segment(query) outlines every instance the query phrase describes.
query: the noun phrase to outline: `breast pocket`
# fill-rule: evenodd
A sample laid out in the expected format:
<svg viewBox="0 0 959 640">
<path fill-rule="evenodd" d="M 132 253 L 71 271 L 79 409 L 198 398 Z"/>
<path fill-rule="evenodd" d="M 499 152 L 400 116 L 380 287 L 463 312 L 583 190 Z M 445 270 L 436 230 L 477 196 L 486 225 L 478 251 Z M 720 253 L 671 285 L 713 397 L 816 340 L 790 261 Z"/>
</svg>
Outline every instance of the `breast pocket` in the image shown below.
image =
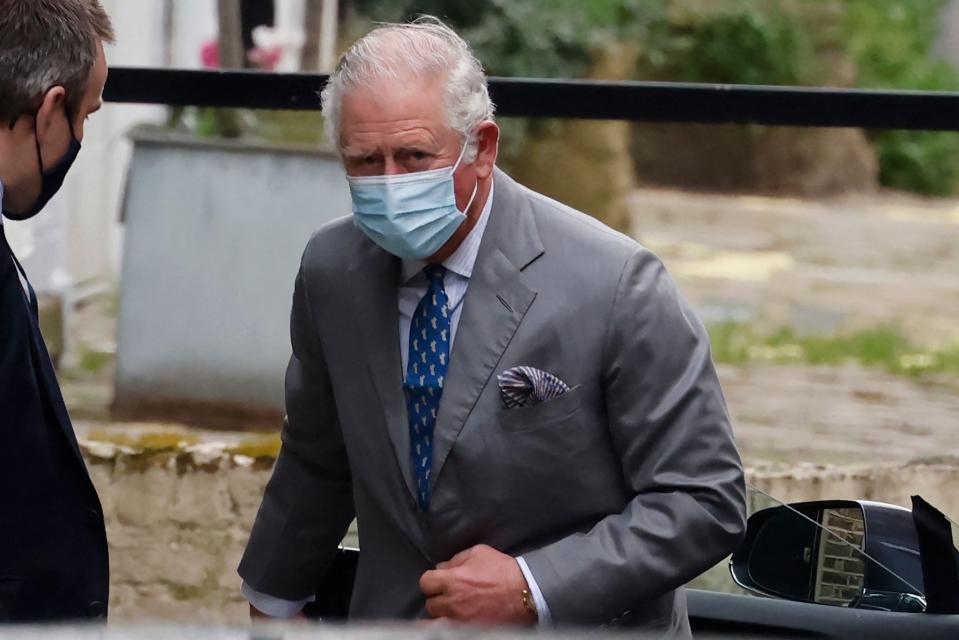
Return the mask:
<svg viewBox="0 0 959 640">
<path fill-rule="evenodd" d="M 556 428 L 574 418 L 580 408 L 582 392 L 582 387 L 578 385 L 559 396 L 548 401 L 514 409 L 502 409 L 499 415 L 499 423 L 504 430 L 513 432 L 528 431 L 539 429 Z"/>
</svg>

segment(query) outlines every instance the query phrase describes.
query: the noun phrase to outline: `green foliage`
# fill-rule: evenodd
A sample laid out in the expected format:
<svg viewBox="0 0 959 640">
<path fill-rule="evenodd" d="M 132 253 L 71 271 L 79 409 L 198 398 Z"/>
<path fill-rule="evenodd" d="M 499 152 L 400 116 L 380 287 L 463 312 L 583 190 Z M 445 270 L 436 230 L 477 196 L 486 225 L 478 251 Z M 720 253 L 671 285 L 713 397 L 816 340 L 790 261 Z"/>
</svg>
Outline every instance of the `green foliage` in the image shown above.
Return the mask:
<svg viewBox="0 0 959 640">
<path fill-rule="evenodd" d="M 269 144 L 317 147 L 324 145 L 323 115 L 316 111 L 305 112 L 295 111 L 205 108 L 189 107 L 171 110 L 167 126 L 191 131 L 199 138 L 225 138 L 230 139 L 243 138 Z"/>
<path fill-rule="evenodd" d="M 254 112 L 257 137 L 264 141 L 277 144 L 318 147 L 324 143 L 324 121 L 321 113 L 317 111 L 304 112 L 273 110 L 259 110 Z"/>
<path fill-rule="evenodd" d="M 733 12 L 702 16 L 686 25 L 675 25 L 668 30 L 666 36 L 658 43 L 661 49 L 647 52 L 648 63 L 660 76 L 677 81 L 705 81 L 721 83 L 754 84 L 800 84 L 810 79 L 816 64 L 812 43 L 802 25 L 793 18 L 780 11 L 757 11 L 753 9 L 741 9 Z"/>
<path fill-rule="evenodd" d="M 844 18 L 845 49 L 857 65 L 857 83 L 862 86 L 935 90 L 951 90 L 959 87 L 955 72 L 945 63 L 931 55 L 930 49 L 940 31 L 939 19 L 946 0 L 846 0 Z"/>
<path fill-rule="evenodd" d="M 369 21 L 397 21 L 425 12 L 442 17 L 467 37 L 491 75 L 578 78 L 590 74 L 598 51 L 612 42 L 627 43 L 637 50 L 637 77 L 682 81 L 758 84 L 827 84 L 851 81 L 859 87 L 931 90 L 959 90 L 959 75 L 947 63 L 936 59 L 931 50 L 940 29 L 939 19 L 945 0 L 651 0 L 385 0 L 351 0 L 356 13 Z M 951 195 L 959 182 L 959 134 L 895 131 L 872 134 L 880 164 L 880 181 L 887 186 L 932 195 Z M 505 139 L 519 145 L 528 123 L 513 122 Z M 851 73 L 837 73 L 837 68 L 852 62 Z"/>
<path fill-rule="evenodd" d="M 878 154 L 880 167 L 880 182 L 885 186 L 932 196 L 954 196 L 959 178 L 959 134 L 946 132 L 910 131 L 896 130 L 873 133 L 872 138 Z"/>
<path fill-rule="evenodd" d="M 847 0 L 844 26 L 848 54 L 857 65 L 857 84 L 862 87 L 946 91 L 959 90 L 959 76 L 953 68 L 932 54 L 931 47 L 940 32 L 939 19 L 945 0 L 910 0 L 906 2 L 887 0 Z M 880 160 L 880 180 L 884 185 L 929 195 L 945 196 L 953 194 L 959 181 L 959 134 L 931 132 L 889 131 L 872 135 Z"/>
<path fill-rule="evenodd" d="M 640 42 L 665 13 L 663 0 L 470 0 L 353 0 L 358 12 L 372 22 L 403 20 L 422 14 L 436 15 L 457 28 L 473 47 L 492 76 L 581 78 L 590 68 L 595 50 L 612 41 L 634 40 Z"/>
<path fill-rule="evenodd" d="M 671 80 L 758 84 L 826 84 L 833 81 L 833 70 L 824 65 L 816 50 L 825 49 L 854 64 L 854 82 L 859 87 L 950 91 L 959 89 L 959 74 L 945 62 L 936 58 L 931 50 L 940 30 L 939 20 L 945 0 L 846 0 L 835 4 L 840 23 L 835 36 L 823 38 L 823 8 L 830 3 L 811 3 L 771 0 L 762 4 L 727 0 L 718 12 L 693 12 L 672 19 L 647 61 L 658 77 Z M 871 134 L 879 161 L 882 185 L 929 195 L 944 196 L 953 194 L 959 181 L 959 134 L 915 131 L 886 131 Z"/>
<path fill-rule="evenodd" d="M 114 356 L 112 353 L 106 353 L 85 348 L 81 350 L 79 366 L 83 371 L 91 373 L 98 373 L 104 369 L 113 362 Z"/>
<path fill-rule="evenodd" d="M 933 374 L 942 374 L 959 378 L 959 344 L 937 348 L 920 348 L 912 344 L 898 327 L 883 326 L 840 335 L 798 335 L 791 329 L 785 328 L 768 335 L 758 335 L 748 324 L 724 323 L 710 326 L 709 330 L 714 358 L 717 362 L 738 365 L 761 361 L 783 364 L 802 364 L 835 366 L 850 362 L 854 362 L 866 367 L 883 369 L 895 375 L 917 378 Z"/>
</svg>

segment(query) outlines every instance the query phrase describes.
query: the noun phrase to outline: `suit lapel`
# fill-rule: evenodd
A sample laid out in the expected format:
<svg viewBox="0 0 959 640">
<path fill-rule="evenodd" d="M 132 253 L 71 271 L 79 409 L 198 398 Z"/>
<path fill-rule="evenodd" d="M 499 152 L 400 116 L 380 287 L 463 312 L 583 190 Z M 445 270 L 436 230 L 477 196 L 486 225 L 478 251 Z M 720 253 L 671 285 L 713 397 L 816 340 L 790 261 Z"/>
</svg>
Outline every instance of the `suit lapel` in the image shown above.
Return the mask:
<svg viewBox="0 0 959 640">
<path fill-rule="evenodd" d="M 404 480 L 411 497 L 415 499 L 416 493 L 410 462 L 410 440 L 406 405 L 402 387 L 402 369 L 399 342 L 398 290 L 400 269 L 399 260 L 367 242 L 352 267 L 354 287 L 353 301 L 359 330 L 365 346 L 366 362 L 375 385 L 391 442 Z"/>
<path fill-rule="evenodd" d="M 498 169 L 494 178 L 494 199 L 487 225 L 470 281 L 450 360 L 450 365 L 435 428 L 431 488 L 435 488 L 446 460 L 477 401 L 536 296 L 523 280 L 522 270 L 544 252 L 524 190 Z"/>
</svg>

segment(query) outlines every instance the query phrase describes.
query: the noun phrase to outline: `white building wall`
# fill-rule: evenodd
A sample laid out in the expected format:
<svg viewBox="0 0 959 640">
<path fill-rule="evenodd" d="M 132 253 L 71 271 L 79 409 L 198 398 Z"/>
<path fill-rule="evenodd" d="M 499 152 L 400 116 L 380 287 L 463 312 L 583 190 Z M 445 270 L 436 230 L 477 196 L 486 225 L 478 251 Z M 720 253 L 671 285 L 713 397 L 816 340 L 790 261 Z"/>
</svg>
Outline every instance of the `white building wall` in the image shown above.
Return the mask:
<svg viewBox="0 0 959 640">
<path fill-rule="evenodd" d="M 106 104 L 86 125 L 82 151 L 61 192 L 40 216 L 26 223 L 7 223 L 6 228 L 11 244 L 21 257 L 37 290 L 64 295 L 68 312 L 73 302 L 86 295 L 115 286 L 119 277 L 123 235 L 119 213 L 132 146 L 126 135 L 133 126 L 144 123 L 162 123 L 168 115 L 166 107 Z M 201 68 L 201 47 L 217 36 L 216 0 L 100 0 L 113 20 L 118 42 L 106 50 L 109 66 L 161 67 L 167 58 L 176 68 Z M 296 31 L 302 23 L 304 0 L 277 0 L 277 26 L 287 42 L 287 57 L 280 70 L 295 70 L 303 34 Z M 168 2 L 173 18 L 169 35 L 165 33 L 164 12 Z"/>
</svg>

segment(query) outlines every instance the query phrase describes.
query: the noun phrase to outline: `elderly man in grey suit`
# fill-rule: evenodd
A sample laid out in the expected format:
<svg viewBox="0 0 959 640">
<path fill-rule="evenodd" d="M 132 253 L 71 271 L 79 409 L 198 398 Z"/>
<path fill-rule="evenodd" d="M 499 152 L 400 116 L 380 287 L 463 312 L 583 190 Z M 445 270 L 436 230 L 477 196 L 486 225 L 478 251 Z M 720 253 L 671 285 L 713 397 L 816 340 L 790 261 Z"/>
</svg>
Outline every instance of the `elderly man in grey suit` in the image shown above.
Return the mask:
<svg viewBox="0 0 959 640">
<path fill-rule="evenodd" d="M 353 215 L 318 230 L 305 250 L 295 287 L 291 321 L 292 355 L 286 378 L 287 414 L 279 456 L 240 566 L 244 592 L 255 610 L 274 616 L 295 616 L 317 587 L 352 519 L 357 518 L 361 549 L 350 612 L 351 619 L 436 618 L 490 624 L 635 625 L 683 636 L 690 634 L 683 585 L 731 552 L 744 534 L 744 478 L 705 332 L 656 257 L 643 247 L 585 215 L 520 186 L 495 167 L 499 138 L 484 72 L 465 41 L 436 19 L 422 18 L 410 24 L 380 26 L 346 51 L 322 96 L 329 134 L 340 150 L 352 194 Z"/>
</svg>

